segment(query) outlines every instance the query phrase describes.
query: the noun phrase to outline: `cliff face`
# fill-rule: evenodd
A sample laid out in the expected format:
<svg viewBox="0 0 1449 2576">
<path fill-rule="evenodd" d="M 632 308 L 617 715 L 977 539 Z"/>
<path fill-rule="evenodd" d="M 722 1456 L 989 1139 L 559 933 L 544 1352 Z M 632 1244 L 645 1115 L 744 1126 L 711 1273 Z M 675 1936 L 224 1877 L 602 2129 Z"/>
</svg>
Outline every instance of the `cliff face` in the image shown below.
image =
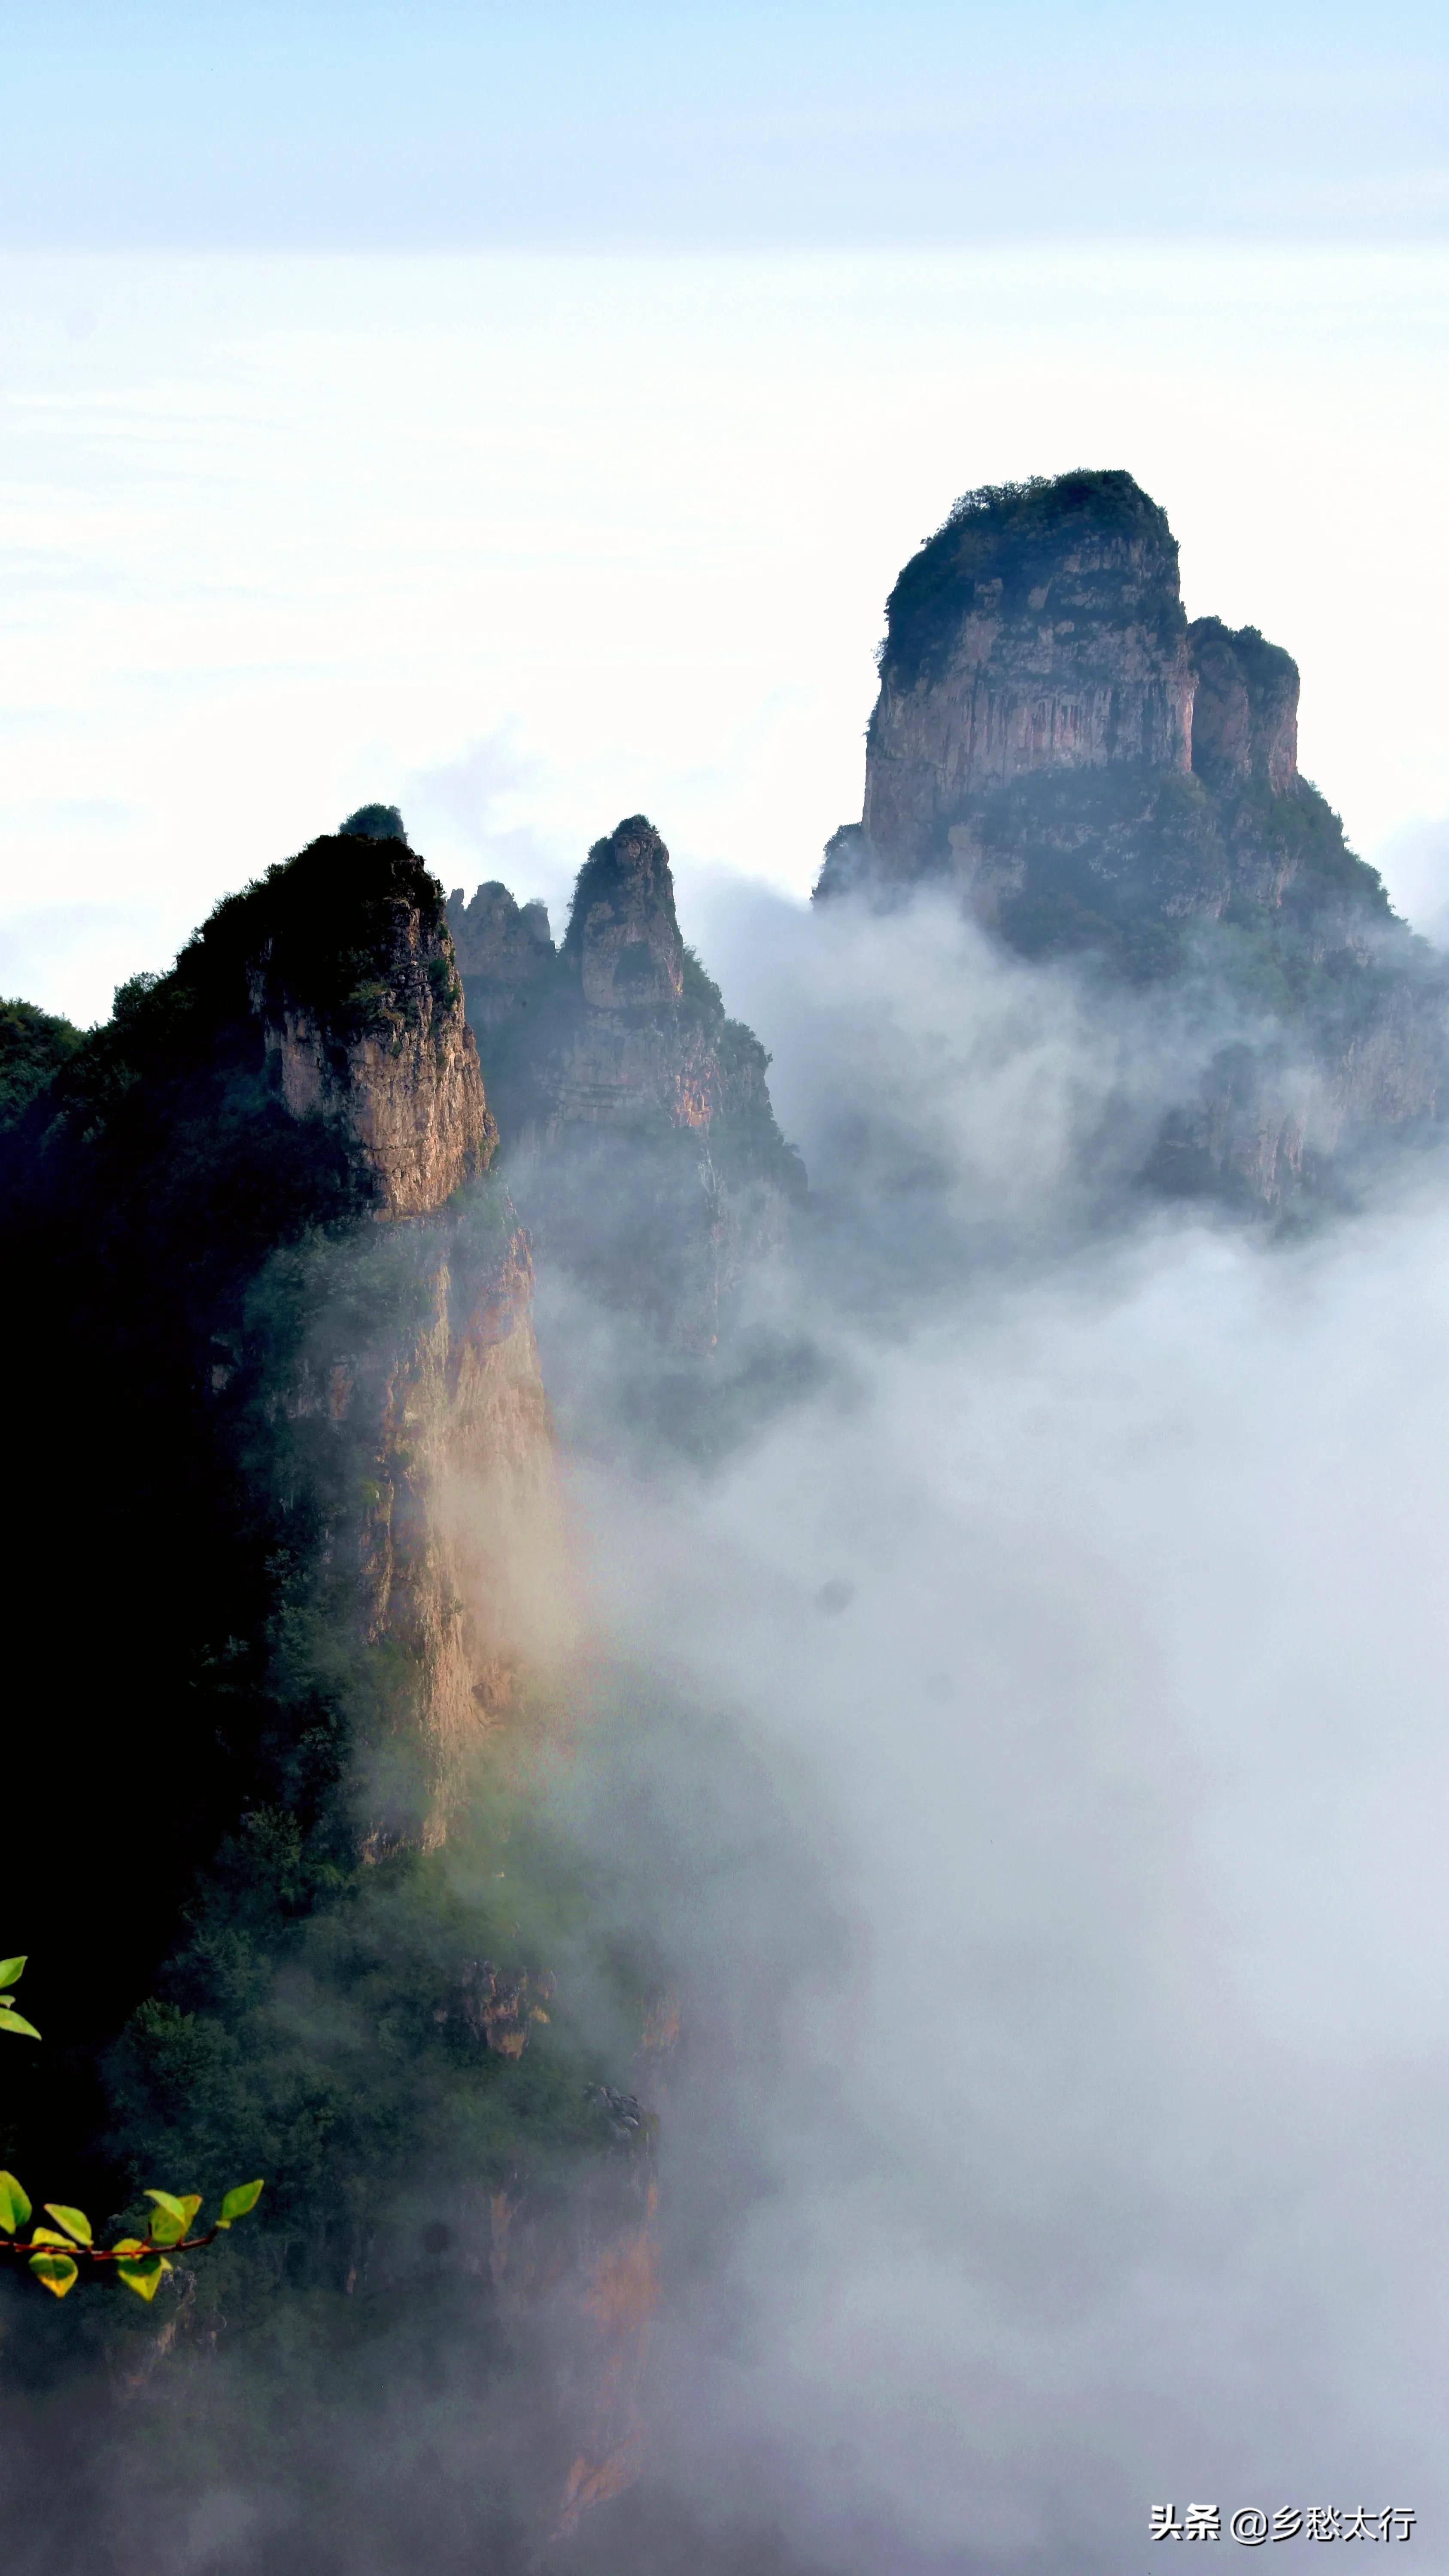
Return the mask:
<svg viewBox="0 0 1449 2576">
<path fill-rule="evenodd" d="M 547 987 L 555 953 L 546 906 L 538 900 L 519 906 L 503 883 L 491 881 L 478 888 L 470 904 L 460 888 L 449 899 L 448 916 L 458 968 L 471 985 L 470 1016 L 483 1029 L 508 1023 Z"/>
<path fill-rule="evenodd" d="M 382 1216 L 435 1213 L 461 1184 L 487 1169 L 496 1141 L 437 889 L 403 842 L 374 843 L 348 832 L 313 844 L 257 894 L 234 899 L 199 936 L 203 954 L 213 940 L 241 948 L 248 1008 L 260 1029 L 266 1063 L 292 1117 L 324 1119 L 342 1131 Z"/>
<path fill-rule="evenodd" d="M 6 1347 L 25 1356 L 11 1393 L 5 1562 L 27 1612 L 12 1646 L 12 1684 L 37 1736 L 48 1722 L 76 1781 L 62 1842 L 10 1819 L 6 1895 L 38 1954 L 37 2003 L 66 2031 L 66 2050 L 39 2052 L 18 2146 L 0 2107 L 0 2153 L 77 2178 L 109 2209 L 159 2172 L 213 2187 L 217 2161 L 266 2175 L 268 2193 L 242 2269 L 162 2286 L 148 2366 L 174 2342 L 223 2338 L 243 2385 L 249 2334 L 262 2353 L 245 2437 L 287 2457 L 300 2555 L 325 2524 L 340 2386 L 370 2338 L 389 2386 L 420 2352 L 467 2352 L 470 2391 L 498 2399 L 494 2466 L 534 2539 L 629 2482 L 640 2445 L 635 2391 L 654 2298 L 652 2121 L 603 2075 L 647 2075 L 619 2055 L 648 2010 L 610 1957 L 590 1963 L 572 1850 L 556 1855 L 532 1785 L 554 1680 L 573 1643 L 551 1431 L 532 1332 L 530 1250 L 508 1194 L 487 1170 L 497 1144 L 439 890 L 384 808 L 388 828 L 329 835 L 218 908 L 167 973 L 123 987 L 108 1026 L 70 1044 L 20 1020 L 16 1047 L 55 1056 L 48 1087 L 26 1075 L 6 1131 Z M 437 2508 L 432 2463 L 396 2471 L 422 2531 Z M 504 2443 L 525 2382 L 529 2425 L 519 2469 Z M 556 2311 L 568 2322 L 571 2369 L 561 2385 L 553 2344 Z M 277 2316 L 307 2367 L 277 2371 Z"/>
<path fill-rule="evenodd" d="M 1211 788 L 1256 782 L 1278 796 L 1291 792 L 1298 784 L 1297 748 L 1298 670 L 1288 653 L 1267 643 L 1255 628 L 1232 632 L 1214 617 L 1195 620 L 1187 630 L 1195 685 L 1191 708 L 1191 765 Z"/>
<path fill-rule="evenodd" d="M 469 906 L 458 890 L 449 902 L 469 1012 L 498 1114 L 511 1183 L 542 1248 L 610 1301 L 647 1315 L 679 1348 L 707 1350 L 718 1336 L 723 1310 L 751 1264 L 780 1246 L 804 1177 L 775 1125 L 766 1079 L 768 1058 L 748 1030 L 727 1018 L 719 992 L 685 947 L 678 928 L 668 851 L 648 820 L 633 816 L 593 847 L 579 877 L 565 939 L 555 952 L 540 905 L 519 909 L 502 886 L 482 886 Z"/>
<path fill-rule="evenodd" d="M 1029 489 L 1004 511 L 971 495 L 901 574 L 888 605 L 889 632 L 869 735 L 863 831 L 887 868 L 916 869 L 953 854 L 970 864 L 972 814 L 981 798 L 1026 774 L 1132 763 L 1172 771 L 1189 769 L 1193 675 L 1178 587 L 1177 550 L 1163 514 L 1124 473 L 1066 477 L 1047 497 Z"/>
<path fill-rule="evenodd" d="M 1383 1130 L 1432 1122 L 1446 1098 L 1445 977 L 1391 913 L 1379 877 L 1347 848 L 1338 819 L 1297 767 L 1298 669 L 1253 627 L 1232 631 L 1210 616 L 1187 624 L 1179 597 L 1177 551 L 1163 514 L 1124 472 L 1108 472 L 968 494 L 902 573 L 889 599 L 880 692 L 869 730 L 863 817 L 830 842 L 816 895 L 856 892 L 889 903 L 925 881 L 954 887 L 977 918 L 1027 957 L 1079 952 L 1132 982 L 1191 992 L 1198 1025 L 1216 1012 L 1224 1034 L 1197 1101 L 1171 1113 L 1152 1169 L 1173 1186 L 1218 1188 L 1276 1208 Z"/>
<path fill-rule="evenodd" d="M 466 1759 L 507 1718 L 534 1635 L 525 1608 L 554 1539 L 551 1441 L 530 1318 L 528 1247 L 504 1190 L 483 1179 L 496 1143 L 438 888 L 405 843 L 323 839 L 218 909 L 166 976 L 137 978 L 9 1135 L 9 1328 L 32 1364 L 18 1403 L 17 1436 L 33 1461 L 35 1513 L 11 1525 L 11 1568 L 36 1603 L 36 1642 L 67 1619 L 56 1593 L 70 1579 L 54 1548 L 73 1476 L 113 1494 L 105 1541 L 85 1574 L 92 1619 L 70 1655 L 79 1705 L 107 1705 L 111 1657 L 143 1654 L 152 1719 L 180 1765 L 167 1842 L 140 1900 L 119 1908 L 136 1936 L 128 1975 L 163 1945 L 187 1879 L 249 1802 L 310 1812 L 348 1781 L 358 1842 L 430 1841 L 442 1834 Z M 99 1822 L 79 1827 L 99 1906 L 124 1862 Z M 44 1871 L 26 1865 L 38 1951 L 54 1909 Z M 298 1641 L 321 1623 L 331 1640 L 326 1682 Z"/>
<path fill-rule="evenodd" d="M 447 1204 L 487 1169 L 497 1145 L 439 889 L 396 835 L 371 848 L 353 831 L 312 846 L 278 879 L 254 917 L 226 925 L 243 947 L 247 1001 L 260 1027 L 265 1071 L 293 1119 L 320 1121 L 343 1141 L 356 1187 L 378 1221 L 405 1224 L 409 1330 L 356 1339 L 353 1306 L 309 1339 L 289 1405 L 332 1429 L 339 1447 L 363 1465 L 365 1496 L 357 1542 L 372 1642 L 404 1653 L 413 1676 L 408 1723 L 422 1766 L 425 1841 L 441 1836 L 469 1756 L 515 1700 L 522 1647 L 517 1631 L 523 1560 L 537 1566 L 556 1551 L 550 1433 L 531 1322 L 531 1263 L 526 1239 L 503 1192 L 493 1198 L 486 1225 Z M 386 1746 L 372 1838 L 408 1829 L 388 1806 L 401 1744 L 395 1732 Z M 352 979 L 346 990 L 314 951 L 319 931 Z"/>
</svg>

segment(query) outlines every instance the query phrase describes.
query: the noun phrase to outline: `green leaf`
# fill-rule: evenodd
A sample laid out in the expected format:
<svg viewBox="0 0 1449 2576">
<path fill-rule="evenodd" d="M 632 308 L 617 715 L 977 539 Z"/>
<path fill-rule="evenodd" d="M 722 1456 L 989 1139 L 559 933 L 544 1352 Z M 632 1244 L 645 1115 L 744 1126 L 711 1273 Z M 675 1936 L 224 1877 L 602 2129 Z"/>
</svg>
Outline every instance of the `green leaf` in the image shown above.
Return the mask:
<svg viewBox="0 0 1449 2576">
<path fill-rule="evenodd" d="M 157 2190 L 148 2190 L 147 2194 L 157 2205 L 150 2224 L 150 2236 L 153 2244 L 171 2246 L 181 2241 L 201 2204 L 201 2194 L 179 2196 Z"/>
<path fill-rule="evenodd" d="M 161 2255 L 153 2254 L 139 2260 L 123 2260 L 116 2265 L 118 2277 L 147 2302 L 152 2299 L 163 2275 L 174 2267 Z"/>
<path fill-rule="evenodd" d="M 186 2230 L 186 2212 L 179 2198 L 168 2193 L 148 2190 L 147 2194 L 157 2205 L 151 2218 L 149 2231 L 151 2242 L 158 2246 L 170 2246 L 179 2242 Z"/>
<path fill-rule="evenodd" d="M 8 2030 L 39 2040 L 41 2036 L 31 2023 L 19 2014 L 7 2008 L 0 2008 L 0 2029 Z"/>
<path fill-rule="evenodd" d="M 78 2279 L 78 2267 L 70 2255 L 38 2253 L 29 2257 L 29 2267 L 39 2280 L 58 2298 L 63 2298 Z"/>
<path fill-rule="evenodd" d="M 39 2245 L 49 2245 L 67 2248 L 72 2240 L 66 2236 L 46 2227 L 36 2226 L 32 2232 L 32 2243 Z"/>
<path fill-rule="evenodd" d="M 149 2250 L 144 2240 L 129 2237 L 117 2241 L 115 2246 L 109 2250 L 115 2254 L 126 2254 L 145 2255 Z"/>
<path fill-rule="evenodd" d="M 0 2172 L 0 2232 L 13 2236 L 31 2217 L 32 2206 L 25 2192 L 14 2176 L 6 2172 Z"/>
<path fill-rule="evenodd" d="M 26 1964 L 28 1954 L 22 1954 L 0 1961 L 0 1986 L 9 1987 L 18 1982 Z"/>
<path fill-rule="evenodd" d="M 89 2247 L 93 2241 L 91 2222 L 79 2209 L 67 2205 L 43 2204 L 47 2211 L 74 2241 Z"/>
<path fill-rule="evenodd" d="M 218 2228 L 229 2228 L 235 2219 L 250 2212 L 257 2202 L 264 2187 L 263 2181 L 259 2180 L 229 2190 L 223 2200 L 217 2223 Z"/>
</svg>

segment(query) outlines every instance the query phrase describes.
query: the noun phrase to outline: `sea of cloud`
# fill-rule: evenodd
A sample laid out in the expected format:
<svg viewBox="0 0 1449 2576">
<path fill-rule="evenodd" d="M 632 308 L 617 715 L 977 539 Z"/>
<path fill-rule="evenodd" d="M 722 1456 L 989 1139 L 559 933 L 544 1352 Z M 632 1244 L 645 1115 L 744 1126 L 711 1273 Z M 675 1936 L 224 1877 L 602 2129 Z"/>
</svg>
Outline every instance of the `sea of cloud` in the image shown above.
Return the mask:
<svg viewBox="0 0 1449 2576">
<path fill-rule="evenodd" d="M 787 2565 L 845 2576 L 929 2576 L 964 2568 L 1111 2576 L 1182 2548 L 1148 2539 L 1151 2507 L 1173 2505 L 1238 2509 L 1413 2509 L 1415 2565 L 1449 2567 L 1440 2399 L 1449 2312 L 1449 1755 L 1444 1548 L 1449 1372 L 1449 1175 L 1423 1157 L 1356 1210 L 1293 1241 L 1133 1201 L 1120 1181 L 1165 1067 L 1161 1026 L 1001 957 L 939 912 L 810 918 L 764 895 L 720 905 L 709 962 L 775 1049 L 775 1100 L 810 1161 L 816 1196 L 799 1265 L 769 1290 L 770 1326 L 810 1339 L 819 1363 L 780 1407 L 712 1465 L 574 1463 L 600 1635 L 643 1684 L 634 1733 L 615 1716 L 574 1793 L 588 1829 L 625 1852 L 681 1975 L 687 2033 L 662 2132 L 668 2295 L 656 2351 L 651 2482 L 629 2528 L 642 2567 Z"/>
</svg>

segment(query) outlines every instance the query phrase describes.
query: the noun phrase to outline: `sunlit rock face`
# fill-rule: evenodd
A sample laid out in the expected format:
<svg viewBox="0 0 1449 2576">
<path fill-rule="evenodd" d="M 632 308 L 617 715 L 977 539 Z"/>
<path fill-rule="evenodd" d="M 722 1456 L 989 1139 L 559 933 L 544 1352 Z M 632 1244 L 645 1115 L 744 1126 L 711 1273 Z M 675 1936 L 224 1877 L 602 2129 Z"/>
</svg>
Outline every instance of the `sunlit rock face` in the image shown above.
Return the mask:
<svg viewBox="0 0 1449 2576">
<path fill-rule="evenodd" d="M 727 1017 L 720 992 L 681 940 L 668 849 L 648 819 L 633 815 L 592 847 L 579 875 L 564 940 L 555 951 L 541 905 L 520 906 L 496 883 L 449 901 L 469 1017 L 478 1039 L 511 1185 L 544 1257 L 559 1263 L 607 1303 L 646 1319 L 682 1351 L 712 1349 L 726 1309 L 754 1266 L 780 1250 L 804 1174 L 776 1127 L 766 1080 L 768 1056 L 749 1030 Z"/>
<path fill-rule="evenodd" d="M 82 1056 L 45 1153 L 59 1189 L 78 1191 L 118 1239 L 105 1261 L 141 1320 L 116 1312 L 122 1378 L 139 1331 L 155 1339 L 157 1396 L 148 1415 L 156 1478 L 164 1485 L 167 1448 L 208 1456 L 207 1491 L 248 1491 L 249 1528 L 274 1511 L 300 1585 L 337 1586 L 364 1670 L 387 1677 L 359 1694 L 389 1708 L 360 1761 L 358 1830 L 366 1841 L 436 1841 L 444 1832 L 469 1763 L 510 1716 L 537 1645 L 520 1604 L 555 1541 L 552 1441 L 532 1327 L 529 1246 L 505 1190 L 486 1179 L 497 1142 L 438 885 L 398 831 L 347 831 L 318 840 L 218 907 L 164 977 L 141 979 Z M 248 1610 L 229 1602 L 225 1529 L 209 1546 L 224 1633 L 245 1638 Z"/>
<path fill-rule="evenodd" d="M 259 917 L 247 972 L 248 994 L 287 1105 L 296 1115 L 322 1115 L 345 1128 L 386 1216 L 422 1215 L 439 1208 L 457 1187 L 486 1168 L 496 1142 L 437 887 L 397 833 L 358 833 L 350 828 L 333 840 L 314 843 L 291 864 L 296 876 Z M 327 908 L 337 954 L 324 962 L 315 956 L 314 904 Z M 366 884 L 366 950 L 347 940 L 348 917 Z M 338 977 L 338 962 L 351 954 L 360 960 L 355 975 Z M 359 880 L 359 843 L 367 847 L 367 877 Z"/>
<path fill-rule="evenodd" d="M 360 1201 L 401 1233 L 391 1252 L 376 1257 L 394 1283 L 381 1336 L 366 1322 L 367 1298 L 354 1294 L 314 1330 L 283 1403 L 312 1428 L 311 1439 L 362 1461 L 361 1502 L 350 1534 L 371 1639 L 405 1655 L 414 1686 L 398 1700 L 396 1740 L 382 1749 L 369 1829 L 374 1838 L 441 1839 L 472 1760 L 517 1704 L 531 1645 L 519 1607 L 559 1548 L 551 1434 L 531 1322 L 531 1264 L 527 1240 L 504 1192 L 475 1212 L 458 1195 L 485 1174 L 497 1144 L 440 890 L 387 809 L 366 809 L 333 840 L 313 844 L 273 879 L 245 923 L 245 984 L 271 1075 L 291 1115 L 332 1127 L 345 1139 Z M 379 815 L 399 828 L 356 828 Z"/>
<path fill-rule="evenodd" d="M 105 2108 L 132 2122 L 123 2150 L 93 2131 L 87 2154 L 175 2153 L 176 2121 L 239 2117 L 270 2093 L 260 2000 L 306 1941 L 380 1903 L 367 1972 L 385 1983 L 424 1923 L 428 1965 L 400 2013 L 430 2071 L 380 2122 L 373 2021 L 356 2078 L 329 2062 L 325 2120 L 282 2114 L 264 2170 L 286 2196 L 286 2273 L 262 2274 L 261 2306 L 296 2289 L 315 2367 L 327 2370 L 327 2302 L 426 2312 L 448 2244 L 447 2331 L 484 2343 L 506 2307 L 510 2380 L 537 2351 L 519 2507 L 541 2539 L 629 2483 L 640 2447 L 638 2387 L 656 2292 L 652 2120 L 632 2089 L 649 2075 L 646 2003 L 589 2093 L 583 2065 L 534 2080 L 540 2043 L 556 2018 L 554 1965 L 498 1888 L 510 1829 L 567 1697 L 574 1581 L 533 1327 L 530 1246 L 506 1191 L 488 1170 L 496 1140 L 439 887 L 400 830 L 351 828 L 276 864 L 215 910 L 166 974 L 134 977 L 105 1027 L 83 1035 L 11 1009 L 26 1084 L 7 1131 L 7 1290 L 15 1454 L 6 1560 L 51 1681 L 61 1659 L 78 1758 L 99 1775 L 134 1699 L 139 1752 L 170 1784 L 142 1865 L 111 1797 L 78 1800 L 61 1869 L 43 1837 L 24 1837 L 9 1863 L 9 1898 L 88 2006 L 86 2118 L 148 1994 L 186 1994 L 174 2016 L 226 2070 L 226 2098 L 168 2085 L 140 2040 Z M 416 2152 L 450 2224 L 390 2224 L 399 2122 L 417 2117 Z M 243 2315 L 178 2311 L 166 2340 L 246 2348 Z M 77 1496 L 94 1496 L 105 1516 L 77 1604 Z M 77 2153 L 73 2073 L 46 2114 Z M 247 1930 L 218 1936 L 234 1889 Z M 462 2328 L 451 2275 L 478 2294 Z M 245 1989 L 210 1963 L 246 1956 Z"/>
</svg>

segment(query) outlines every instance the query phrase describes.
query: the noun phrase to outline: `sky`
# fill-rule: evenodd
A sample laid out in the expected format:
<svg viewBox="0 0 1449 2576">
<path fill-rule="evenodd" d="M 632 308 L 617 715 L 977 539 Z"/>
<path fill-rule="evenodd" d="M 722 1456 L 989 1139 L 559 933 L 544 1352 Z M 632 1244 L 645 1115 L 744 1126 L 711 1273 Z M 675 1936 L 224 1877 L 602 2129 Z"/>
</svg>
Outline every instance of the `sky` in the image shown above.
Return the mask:
<svg viewBox="0 0 1449 2576">
<path fill-rule="evenodd" d="M 1258 624 L 1302 663 L 1304 761 L 1417 919 L 1438 918 L 1449 798 L 1438 609 L 1446 568 L 1440 473 L 1446 257 L 1445 29 L 1428 8 L 1229 10 L 1181 25 L 1143 7 L 476 7 L 61 5 L 42 13 L 5 4 L 0 197 L 0 985 L 89 1022 L 125 974 L 160 966 L 219 895 L 370 798 L 402 802 L 415 839 L 452 883 L 493 875 L 560 908 L 587 844 L 628 811 L 647 810 L 676 853 L 686 928 L 711 871 L 745 874 L 804 897 L 830 830 L 855 815 L 884 598 L 904 559 L 965 487 L 1083 464 L 1128 466 L 1170 513 L 1190 610 Z"/>
<path fill-rule="evenodd" d="M 1416 0 L 1368 11 L 1340 0 L 1171 14 L 1145 0 L 892 0 L 713 0 L 542 0 L 542 5 L 282 1 L 56 0 L 44 12 L 5 0 L 6 148 L 0 168 L 0 237 L 25 245 L 362 248 L 490 246 L 855 247 L 1077 237 L 1441 239 L 1449 216 L 1444 150 L 1446 43 L 1441 12 Z"/>
</svg>

